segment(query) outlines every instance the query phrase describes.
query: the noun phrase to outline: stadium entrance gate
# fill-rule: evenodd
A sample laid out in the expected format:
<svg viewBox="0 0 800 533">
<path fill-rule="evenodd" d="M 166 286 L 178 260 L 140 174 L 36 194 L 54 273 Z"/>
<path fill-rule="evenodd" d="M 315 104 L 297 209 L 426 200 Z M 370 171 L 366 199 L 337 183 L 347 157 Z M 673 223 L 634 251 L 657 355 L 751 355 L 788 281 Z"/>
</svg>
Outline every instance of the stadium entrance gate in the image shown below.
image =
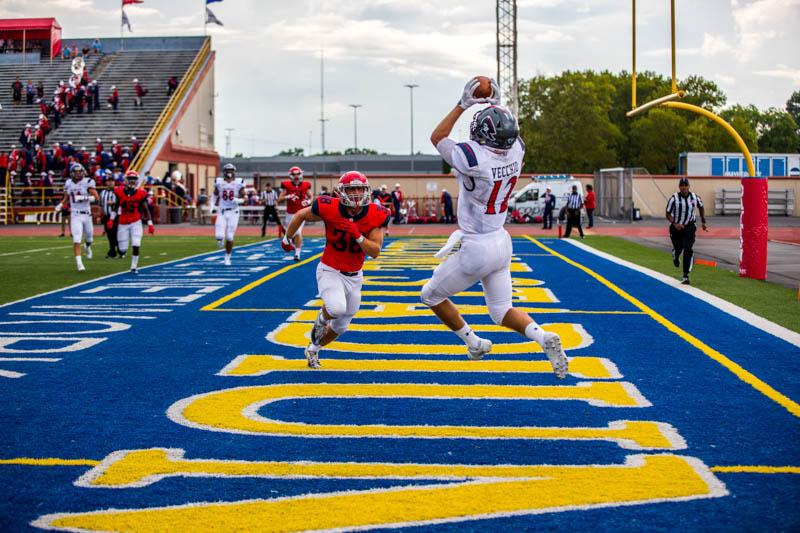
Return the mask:
<svg viewBox="0 0 800 533">
<path fill-rule="evenodd" d="M 597 216 L 610 219 L 632 221 L 634 217 L 633 194 L 633 174 L 641 174 L 644 169 L 624 168 L 618 168 L 602 169 L 594 172 L 594 181 L 597 204 Z"/>
</svg>

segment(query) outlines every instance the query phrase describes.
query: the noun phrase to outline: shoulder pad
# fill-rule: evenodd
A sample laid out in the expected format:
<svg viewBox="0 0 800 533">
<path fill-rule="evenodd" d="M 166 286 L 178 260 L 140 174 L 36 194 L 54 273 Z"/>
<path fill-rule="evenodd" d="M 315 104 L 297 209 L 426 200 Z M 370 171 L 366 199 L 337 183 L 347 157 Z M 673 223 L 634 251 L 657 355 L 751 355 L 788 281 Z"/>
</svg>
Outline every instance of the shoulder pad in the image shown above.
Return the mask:
<svg viewBox="0 0 800 533">
<path fill-rule="evenodd" d="M 457 146 L 463 153 L 467 161 L 469 167 L 474 167 L 478 165 L 478 161 L 477 156 L 472 146 L 468 143 L 458 143 Z"/>
</svg>

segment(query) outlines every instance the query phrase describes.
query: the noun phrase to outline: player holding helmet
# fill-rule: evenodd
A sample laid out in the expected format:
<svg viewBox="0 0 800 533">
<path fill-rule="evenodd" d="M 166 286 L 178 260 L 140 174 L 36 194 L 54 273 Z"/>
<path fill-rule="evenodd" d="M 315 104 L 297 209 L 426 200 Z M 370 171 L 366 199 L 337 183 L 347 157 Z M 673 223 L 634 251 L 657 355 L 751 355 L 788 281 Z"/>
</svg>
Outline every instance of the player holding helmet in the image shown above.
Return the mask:
<svg viewBox="0 0 800 533">
<path fill-rule="evenodd" d="M 481 280 L 489 313 L 495 323 L 516 331 L 541 345 L 558 378 L 564 378 L 568 371 L 568 362 L 557 334 L 543 331 L 529 315 L 512 307 L 512 283 L 510 271 L 512 240 L 504 228 L 508 199 L 515 186 L 522 168 L 524 150 L 516 118 L 505 108 L 499 106 L 500 90 L 492 79 L 492 95 L 486 99 L 473 96 L 479 81 L 472 79 L 464 88 L 461 99 L 432 132 L 431 140 L 445 161 L 455 169 L 459 187 L 457 219 L 460 229 L 452 234 L 447 244 L 436 256 L 443 257 L 461 240 L 461 249 L 438 266 L 421 292 L 421 300 L 432 309 L 439 319 L 458 335 L 467 345 L 470 359 L 479 359 L 491 350 L 491 342 L 474 334 L 449 298 Z M 474 114 L 470 128 L 470 141 L 457 144 L 448 137 L 458 119 L 466 109 L 479 102 L 492 104 Z"/>
<path fill-rule="evenodd" d="M 286 180 L 281 183 L 281 193 L 278 198 L 278 202 L 286 201 L 286 212 L 284 225 L 287 229 L 296 214 L 306 207 L 311 206 L 310 193 L 311 183 L 303 181 L 303 172 L 300 167 L 294 166 L 289 171 L 290 180 Z M 293 244 L 295 252 L 294 257 L 295 261 L 299 261 L 302 245 L 302 230 L 304 224 L 300 224 L 299 228 L 294 235 Z"/>
<path fill-rule="evenodd" d="M 324 221 L 326 234 L 326 244 L 316 272 L 318 288 L 323 304 L 316 318 L 311 334 L 311 340 L 305 352 L 309 368 L 319 368 L 319 350 L 345 332 L 360 306 L 363 262 L 366 254 L 375 259 L 379 256 L 390 214 L 388 210 L 371 202 L 371 188 L 365 175 L 355 171 L 350 171 L 341 176 L 335 189 L 338 197 L 319 196 L 312 204 L 296 213 L 287 228 L 281 244 L 285 251 L 294 251 L 291 239 L 300 229 L 305 221 Z"/>
<path fill-rule="evenodd" d="M 73 163 L 70 167 L 70 177 L 64 185 L 64 194 L 62 200 L 55 207 L 56 212 L 60 211 L 66 202 L 70 210 L 70 228 L 73 240 L 73 248 L 78 272 L 86 270 L 81 257 L 81 240 L 85 239 L 85 250 L 87 259 L 92 259 L 91 245 L 93 241 L 93 227 L 90 203 L 100 200 L 95 187 L 95 181 L 86 175 L 84 167 L 78 163 Z"/>
<path fill-rule="evenodd" d="M 138 263 L 143 232 L 142 219 L 146 220 L 148 224 L 148 232 L 152 235 L 156 231 L 147 206 L 148 196 L 147 191 L 139 187 L 140 176 L 136 171 L 130 170 L 125 173 L 125 184 L 115 188 L 114 192 L 117 202 L 117 209 L 113 212 L 106 224 L 109 229 L 113 227 L 114 219 L 118 216 L 119 222 L 117 233 L 118 246 L 123 258 L 130 244 L 132 246 L 131 273 L 138 273 Z"/>
<path fill-rule="evenodd" d="M 211 200 L 212 214 L 215 207 L 218 211 L 215 223 L 215 234 L 219 247 L 225 246 L 224 264 L 230 267 L 235 234 L 239 220 L 239 205 L 244 202 L 244 181 L 236 177 L 236 167 L 230 163 L 223 166 L 223 176 L 216 179 L 215 188 Z"/>
</svg>

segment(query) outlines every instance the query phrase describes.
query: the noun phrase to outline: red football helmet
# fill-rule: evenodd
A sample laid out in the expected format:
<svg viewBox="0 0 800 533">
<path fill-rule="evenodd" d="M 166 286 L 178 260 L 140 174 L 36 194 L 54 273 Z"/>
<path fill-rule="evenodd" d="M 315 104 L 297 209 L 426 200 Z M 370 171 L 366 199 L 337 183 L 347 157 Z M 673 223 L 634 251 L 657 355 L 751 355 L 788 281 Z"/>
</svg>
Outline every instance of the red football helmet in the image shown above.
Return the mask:
<svg viewBox="0 0 800 533">
<path fill-rule="evenodd" d="M 125 180 L 128 186 L 134 188 L 138 186 L 140 178 L 138 172 L 132 170 L 128 170 L 125 174 Z"/>
<path fill-rule="evenodd" d="M 368 180 L 366 176 L 360 172 L 356 171 L 349 171 L 341 176 L 335 189 L 342 204 L 348 207 L 354 207 L 365 206 L 370 203 L 371 195 L 371 188 Z"/>
<path fill-rule="evenodd" d="M 301 168 L 297 166 L 295 166 L 289 169 L 289 175 L 292 181 L 296 184 L 300 183 L 303 179 L 303 172 Z"/>
</svg>

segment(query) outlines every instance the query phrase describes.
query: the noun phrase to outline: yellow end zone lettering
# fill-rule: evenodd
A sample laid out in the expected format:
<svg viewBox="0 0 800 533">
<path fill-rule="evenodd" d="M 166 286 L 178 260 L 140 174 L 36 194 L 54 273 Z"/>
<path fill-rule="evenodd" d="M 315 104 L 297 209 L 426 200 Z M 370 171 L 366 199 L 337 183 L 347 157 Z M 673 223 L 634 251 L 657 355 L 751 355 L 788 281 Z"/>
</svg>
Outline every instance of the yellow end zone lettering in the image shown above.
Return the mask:
<svg viewBox="0 0 800 533">
<path fill-rule="evenodd" d="M 622 505 L 644 504 L 720 497 L 728 495 L 726 488 L 702 462 L 695 458 L 673 455 L 635 455 L 627 457 L 624 465 L 530 466 L 524 478 L 480 479 L 470 481 L 305 495 L 276 499 L 259 499 L 221 503 L 194 503 L 170 507 L 55 514 L 42 516 L 31 524 L 37 527 L 74 531 L 126 531 L 149 532 L 172 530 L 179 524 L 201 524 L 204 530 L 296 531 L 385 527 L 472 520 L 502 516 L 537 514 Z"/>
</svg>

